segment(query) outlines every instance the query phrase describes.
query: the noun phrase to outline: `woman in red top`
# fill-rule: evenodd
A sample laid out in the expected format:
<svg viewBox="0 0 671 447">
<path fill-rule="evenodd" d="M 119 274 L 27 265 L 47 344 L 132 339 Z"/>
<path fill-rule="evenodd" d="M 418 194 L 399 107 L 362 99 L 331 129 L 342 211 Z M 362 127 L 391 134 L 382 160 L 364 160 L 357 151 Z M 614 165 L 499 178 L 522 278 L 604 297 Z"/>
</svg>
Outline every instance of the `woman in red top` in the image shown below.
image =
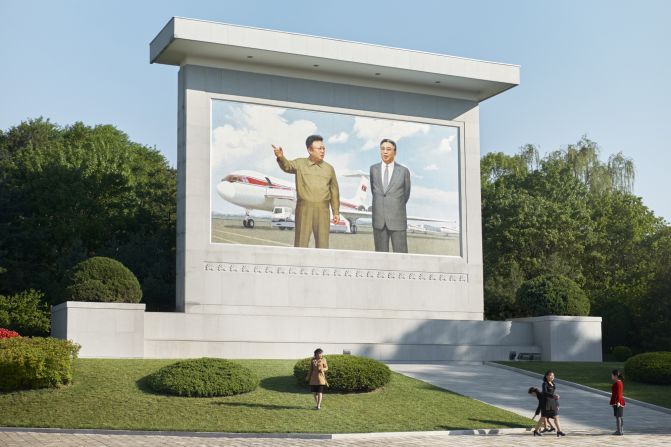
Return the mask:
<svg viewBox="0 0 671 447">
<path fill-rule="evenodd" d="M 612 394 L 610 404 L 613 408 L 616 421 L 616 431 L 613 435 L 623 435 L 623 415 L 625 403 L 623 396 L 623 373 L 619 370 L 616 369 L 611 371 L 611 380 L 614 382 L 612 386 Z"/>
</svg>

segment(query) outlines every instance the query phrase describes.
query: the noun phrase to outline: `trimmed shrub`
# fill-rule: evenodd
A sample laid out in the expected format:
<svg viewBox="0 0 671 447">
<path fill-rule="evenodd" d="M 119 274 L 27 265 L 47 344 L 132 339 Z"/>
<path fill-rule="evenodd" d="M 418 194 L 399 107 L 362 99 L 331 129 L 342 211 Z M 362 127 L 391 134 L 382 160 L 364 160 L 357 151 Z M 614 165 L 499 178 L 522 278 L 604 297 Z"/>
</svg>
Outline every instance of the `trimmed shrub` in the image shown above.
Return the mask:
<svg viewBox="0 0 671 447">
<path fill-rule="evenodd" d="M 76 264 L 71 274 L 68 287 L 66 289 L 66 299 L 70 301 L 104 302 L 137 303 L 142 299 L 142 292 L 139 282 L 135 275 L 121 263 L 113 259 L 104 257 L 94 257 Z"/>
<path fill-rule="evenodd" d="M 73 373 L 73 361 L 77 356 L 80 346 L 70 341 L 51 338 L 33 337 L 14 337 L 10 338 L 0 339 L 0 390 L 36 389 L 40 388 L 57 387 L 68 384 L 72 381 Z"/>
<path fill-rule="evenodd" d="M 625 364 L 625 377 L 634 381 L 655 384 L 671 384 L 671 352 L 651 352 L 636 355 L 628 359 Z"/>
<path fill-rule="evenodd" d="M 624 362 L 625 361 L 631 357 L 632 357 L 633 353 L 631 349 L 627 346 L 617 346 L 613 348 L 612 353 L 616 361 Z"/>
<path fill-rule="evenodd" d="M 146 378 L 146 382 L 150 388 L 159 393 L 191 397 L 207 397 L 236 395 L 252 391 L 258 386 L 259 380 L 251 370 L 243 366 L 228 360 L 213 358 L 202 358 L 182 361 L 165 366 Z"/>
<path fill-rule="evenodd" d="M 523 282 L 517 293 L 516 302 L 521 312 L 527 316 L 560 315 L 588 316 L 590 309 L 590 303 L 586 295 L 577 283 L 562 275 L 542 275 Z"/>
<path fill-rule="evenodd" d="M 50 328 L 50 311 L 48 306 L 42 300 L 45 295 L 41 292 L 32 289 L 9 296 L 0 295 L 0 326 L 16 331 L 26 336 L 30 336 L 34 335 L 45 336 L 49 334 Z"/>
<path fill-rule="evenodd" d="M 385 364 L 369 358 L 349 355 L 327 355 L 328 370 L 325 375 L 329 384 L 328 389 L 341 392 L 368 392 L 384 386 L 391 380 L 391 371 Z M 306 358 L 298 361 L 294 366 L 294 376 L 300 384 L 305 385 L 309 384 L 306 378 L 310 368 L 311 358 Z"/>
</svg>

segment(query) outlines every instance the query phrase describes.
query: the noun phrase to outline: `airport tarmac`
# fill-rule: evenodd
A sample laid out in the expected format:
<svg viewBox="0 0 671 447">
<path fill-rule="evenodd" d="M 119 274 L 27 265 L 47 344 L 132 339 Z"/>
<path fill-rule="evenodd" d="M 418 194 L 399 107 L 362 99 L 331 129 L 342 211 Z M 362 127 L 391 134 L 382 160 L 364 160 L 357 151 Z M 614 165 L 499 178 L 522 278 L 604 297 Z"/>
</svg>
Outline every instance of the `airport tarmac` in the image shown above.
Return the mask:
<svg viewBox="0 0 671 447">
<path fill-rule="evenodd" d="M 254 217 L 255 228 L 251 229 L 243 227 L 242 222 L 243 216 L 212 217 L 212 223 L 211 242 L 216 243 L 229 243 L 251 245 L 265 245 L 293 247 L 294 235 L 293 229 L 284 230 L 271 228 L 270 223 L 270 218 Z M 408 232 L 408 243 L 409 253 L 456 256 L 460 256 L 459 238 L 454 235 L 449 236 Z M 366 251 L 374 251 L 372 226 L 364 224 L 357 224 L 357 234 L 341 233 L 330 233 L 329 244 L 331 249 L 336 249 Z M 310 240 L 310 246 L 314 247 L 314 240 Z"/>
</svg>

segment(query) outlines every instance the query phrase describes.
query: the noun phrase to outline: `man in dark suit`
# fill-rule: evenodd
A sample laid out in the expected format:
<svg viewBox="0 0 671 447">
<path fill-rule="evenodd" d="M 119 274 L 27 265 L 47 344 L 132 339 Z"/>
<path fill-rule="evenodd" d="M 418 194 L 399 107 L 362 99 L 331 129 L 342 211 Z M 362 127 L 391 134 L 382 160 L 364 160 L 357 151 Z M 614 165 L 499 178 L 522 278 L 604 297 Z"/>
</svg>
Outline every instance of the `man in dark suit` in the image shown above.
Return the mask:
<svg viewBox="0 0 671 447">
<path fill-rule="evenodd" d="M 405 167 L 395 162 L 396 150 L 396 143 L 389 139 L 383 139 L 380 144 L 381 163 L 374 164 L 370 168 L 370 177 L 372 197 L 372 217 L 374 241 L 376 251 L 388 252 L 390 238 L 394 253 L 407 253 L 407 223 L 406 204 L 409 200 L 411 188 L 410 171 Z"/>
</svg>

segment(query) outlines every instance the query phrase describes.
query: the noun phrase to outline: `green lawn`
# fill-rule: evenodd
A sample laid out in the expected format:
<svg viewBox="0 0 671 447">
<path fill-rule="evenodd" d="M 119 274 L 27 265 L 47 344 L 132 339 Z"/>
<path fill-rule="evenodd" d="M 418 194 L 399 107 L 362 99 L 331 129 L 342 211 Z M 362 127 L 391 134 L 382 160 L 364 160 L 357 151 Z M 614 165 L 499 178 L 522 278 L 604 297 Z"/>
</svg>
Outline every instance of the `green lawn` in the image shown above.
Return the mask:
<svg viewBox="0 0 671 447">
<path fill-rule="evenodd" d="M 322 411 L 313 410 L 313 398 L 307 390 L 297 385 L 292 375 L 293 360 L 242 360 L 238 361 L 255 371 L 261 380 L 259 388 L 248 394 L 223 398 L 189 398 L 157 395 L 144 388 L 142 378 L 174 360 L 119 360 L 79 359 L 75 365 L 74 384 L 60 389 L 23 391 L 0 394 L 0 426 L 196 431 L 253 432 L 309 432 L 318 433 L 437 430 L 487 428 L 527 427 L 532 423 L 529 419 L 435 387 L 426 383 L 394 373 L 388 386 L 375 392 L 363 394 L 325 394 Z"/>
<path fill-rule="evenodd" d="M 624 366 L 623 362 L 605 362 L 601 363 L 587 362 L 523 362 L 518 361 L 514 362 L 498 362 L 502 364 L 542 374 L 549 370 L 553 370 L 557 378 L 577 383 L 598 389 L 610 392 L 612 384 L 609 373 L 614 369 L 623 370 Z M 624 386 L 624 398 L 628 397 L 668 408 L 671 408 L 671 385 L 656 385 L 640 383 L 629 380 L 625 377 Z"/>
</svg>

